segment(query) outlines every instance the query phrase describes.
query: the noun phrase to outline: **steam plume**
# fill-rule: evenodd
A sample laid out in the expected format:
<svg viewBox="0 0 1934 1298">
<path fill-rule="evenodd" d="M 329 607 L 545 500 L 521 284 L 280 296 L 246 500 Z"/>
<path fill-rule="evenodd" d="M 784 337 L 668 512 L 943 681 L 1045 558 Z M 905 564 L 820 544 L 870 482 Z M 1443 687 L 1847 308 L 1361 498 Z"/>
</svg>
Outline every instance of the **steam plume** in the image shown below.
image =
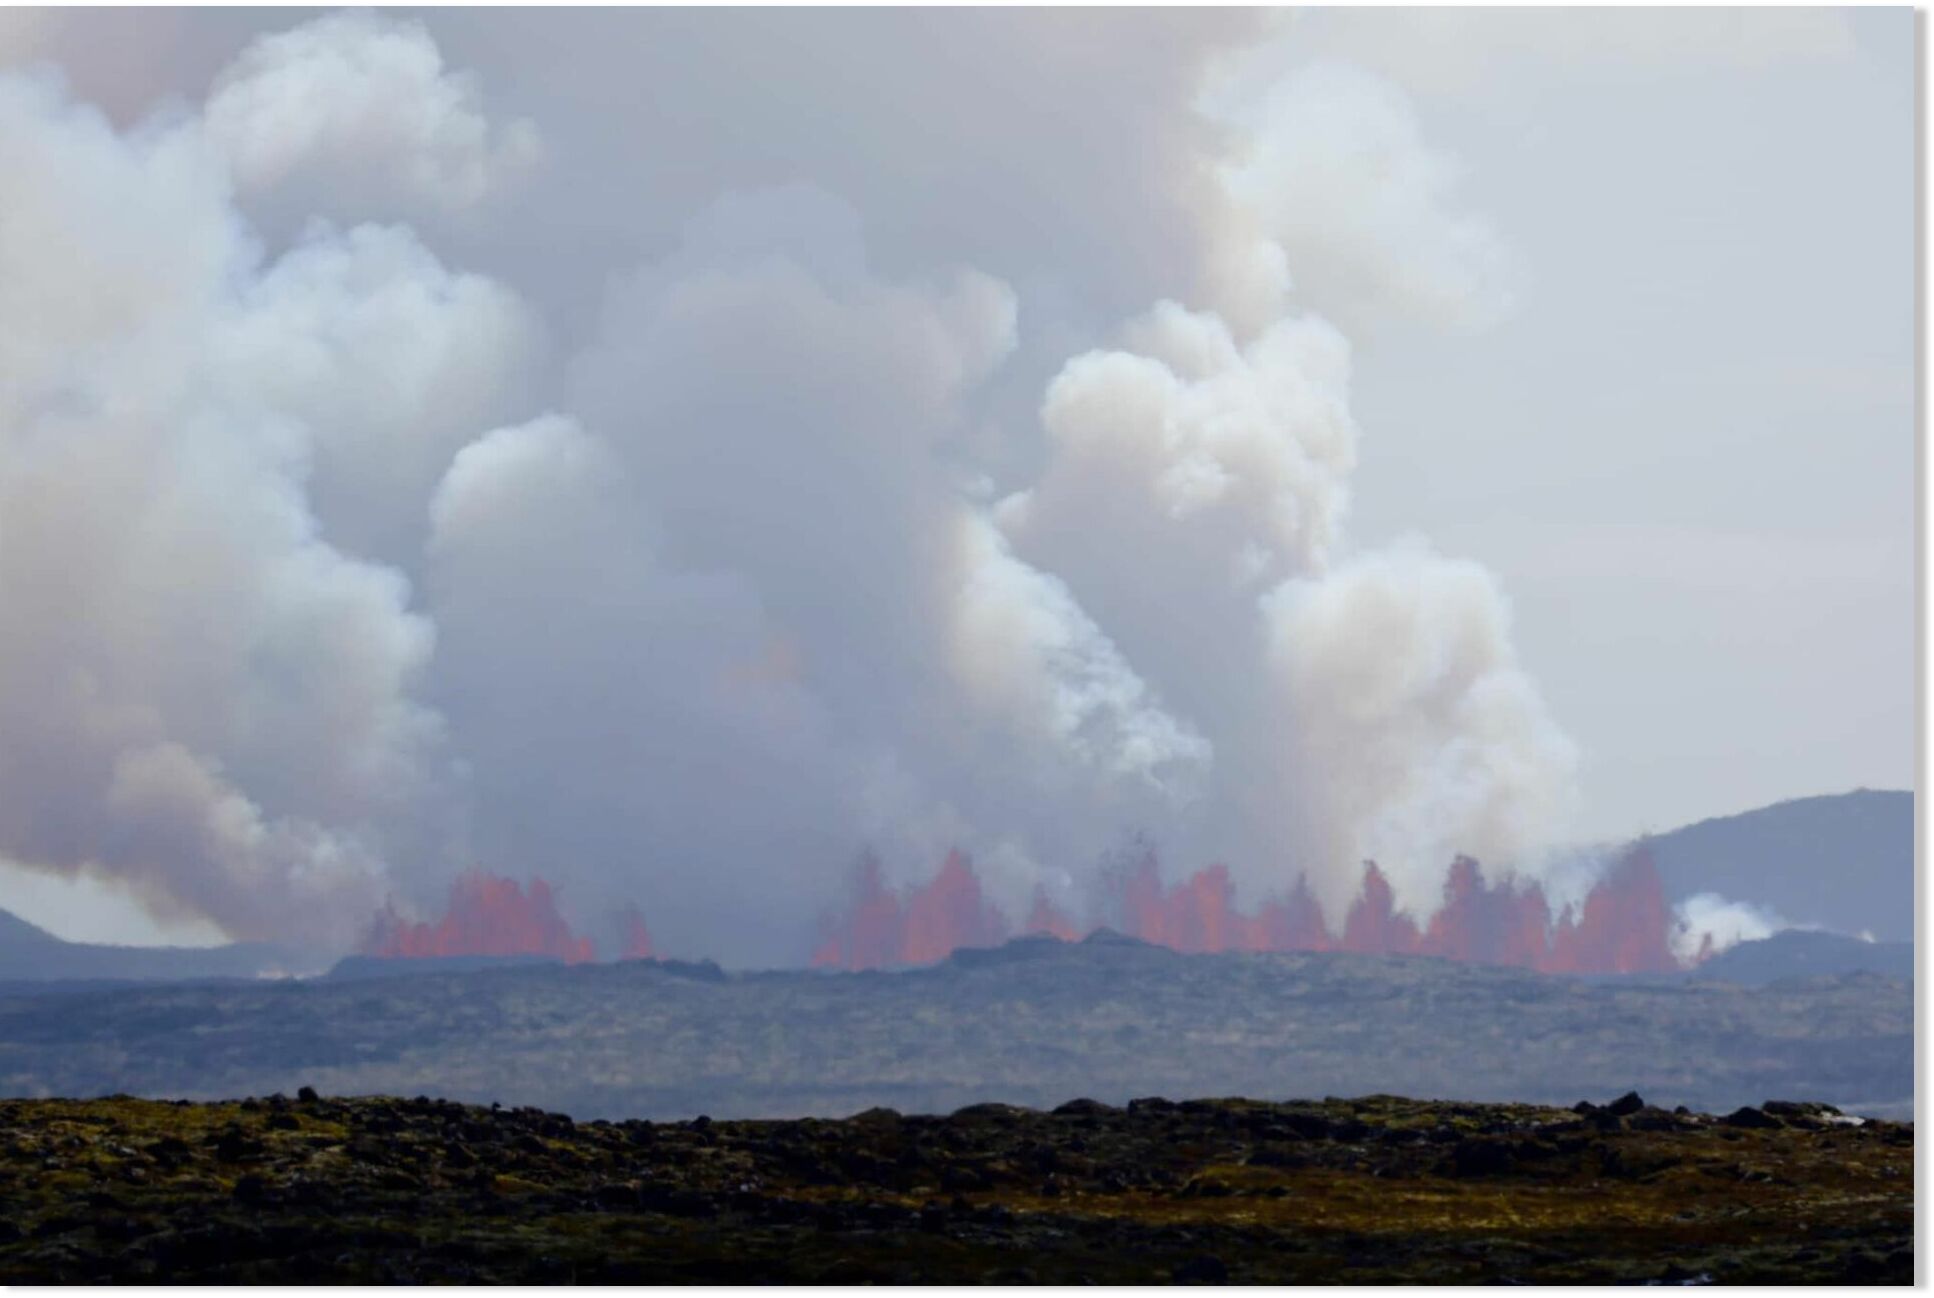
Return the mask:
<svg viewBox="0 0 1934 1298">
<path fill-rule="evenodd" d="M 1400 921 L 1425 934 L 1459 852 L 1531 882 L 1572 807 L 1574 756 L 1511 647 L 1508 603 L 1488 572 L 1416 541 L 1365 551 L 1346 530 L 1358 441 L 1344 323 L 1406 311 L 1432 319 L 1495 308 L 1493 237 L 1446 207 L 1449 165 L 1422 145 L 1408 106 L 1361 73 L 1317 73 L 1164 138 L 1228 146 L 1185 159 L 1199 281 L 1052 354 L 1028 332 L 1021 290 L 950 255 L 878 257 L 855 206 L 812 184 L 718 194 L 648 261 L 614 273 L 589 340 L 552 365 L 552 327 L 511 283 L 444 264 L 425 239 L 471 222 L 543 165 L 532 123 L 496 121 L 419 25 L 339 14 L 257 42 L 216 78 L 200 110 L 169 109 L 119 130 L 44 74 L 0 74 L 0 158 L 12 195 L 0 231 L 0 555 L 0 852 L 45 870 L 97 870 L 131 882 L 154 907 L 205 915 L 233 934 L 353 941 L 386 898 L 428 907 L 465 867 L 555 879 L 578 917 L 644 908 L 631 948 L 771 964 L 802 960 L 859 844 L 877 852 L 881 897 L 940 874 L 942 901 L 905 915 L 908 952 L 1016 925 L 1066 926 L 1130 829 L 1161 842 L 1169 890 L 1221 860 L 1211 891 L 1250 909 L 1297 889 L 1342 933 L 1373 856 Z M 1017 365 L 1050 375 L 1032 416 L 990 432 Z"/>
</svg>

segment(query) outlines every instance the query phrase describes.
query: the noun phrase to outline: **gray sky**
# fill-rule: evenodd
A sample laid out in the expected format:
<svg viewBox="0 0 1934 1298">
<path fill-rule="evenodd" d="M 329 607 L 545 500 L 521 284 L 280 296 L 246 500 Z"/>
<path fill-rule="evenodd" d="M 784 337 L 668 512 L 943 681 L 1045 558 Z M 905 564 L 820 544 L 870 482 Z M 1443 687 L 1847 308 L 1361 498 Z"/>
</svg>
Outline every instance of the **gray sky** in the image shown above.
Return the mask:
<svg viewBox="0 0 1934 1298">
<path fill-rule="evenodd" d="M 1517 609 L 1520 648 L 1582 752 L 1586 834 L 1611 836 L 1674 825 L 1783 798 L 1852 788 L 1914 785 L 1914 241 L 1912 17 L 1908 9 L 1738 13 L 1765 39 L 1675 44 L 1663 35 L 1677 14 L 1630 14 L 1626 21 L 1662 29 L 1625 59 L 1553 58 L 1528 39 L 1516 54 L 1493 53 L 1484 77 L 1410 81 L 1435 138 L 1460 154 L 1470 206 L 1491 215 L 1524 271 L 1516 314 L 1489 332 L 1468 339 L 1404 338 L 1365 354 L 1358 390 L 1366 436 L 1357 521 L 1370 536 L 1416 527 L 1499 571 Z M 1338 47 L 1407 63 L 1381 40 L 1400 17 L 1362 13 L 1330 25 Z M 1842 35 L 1833 42 L 1800 39 L 1809 20 Z M 1503 46 L 1511 15 L 1480 25 Z M 1773 29 L 1795 29 L 1785 56 Z"/>
<path fill-rule="evenodd" d="M 1225 857 L 1246 889 L 1375 853 L 1417 907 L 1458 849 L 1538 875 L 1544 853 L 1808 794 L 1913 781 L 1913 61 L 1910 11 L 401 11 L 343 26 L 320 11 L 11 11 L 0 19 L 0 69 L 60 68 L 67 88 L 16 104 L 21 180 L 53 215 L 0 250 L 35 286 L 0 303 L 0 341 L 48 376 L 0 405 L 16 523 L 0 713 L 59 749 L 0 795 L 0 858 L 0 904 L 71 936 L 134 939 L 268 933 L 390 893 L 428 905 L 459 863 L 559 877 L 580 918 L 629 899 L 700 952 L 753 959 L 804 941 L 785 926 L 832 896 L 862 840 L 916 879 L 952 844 L 973 849 L 999 900 L 1072 889 L 1120 833 L 1149 829 L 1181 871 Z M 125 366 L 124 387 L 62 368 L 101 347 Z M 49 422 L 82 389 L 93 440 Z M 89 135 L 72 111 L 99 104 L 122 136 Z M 173 341 L 118 351 L 148 318 Z"/>
</svg>

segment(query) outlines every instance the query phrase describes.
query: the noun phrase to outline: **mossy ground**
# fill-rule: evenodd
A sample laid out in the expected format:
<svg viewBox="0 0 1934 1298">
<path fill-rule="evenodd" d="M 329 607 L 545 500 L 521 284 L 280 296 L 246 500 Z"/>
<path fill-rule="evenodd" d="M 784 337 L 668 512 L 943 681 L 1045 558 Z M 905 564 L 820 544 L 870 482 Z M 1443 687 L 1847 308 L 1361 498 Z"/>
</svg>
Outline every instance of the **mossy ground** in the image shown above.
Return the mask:
<svg viewBox="0 0 1934 1298">
<path fill-rule="evenodd" d="M 1080 1101 L 1050 1113 L 987 1104 L 932 1118 L 875 1110 L 844 1120 L 575 1123 L 561 1115 L 415 1099 L 282 1099 L 196 1105 L 128 1099 L 0 1101 L 0 1282 L 471 1282 L 862 1281 L 1608 1282 L 1654 1280 L 1911 1282 L 1912 1276 L 1912 1125 L 1841 1123 L 1825 1112 L 1789 1108 L 1765 1127 L 1644 1108 L 1620 1115 L 1526 1106 L 1431 1103 L 1381 1096 L 1299 1103 L 1137 1101 L 1124 1109 Z"/>
</svg>

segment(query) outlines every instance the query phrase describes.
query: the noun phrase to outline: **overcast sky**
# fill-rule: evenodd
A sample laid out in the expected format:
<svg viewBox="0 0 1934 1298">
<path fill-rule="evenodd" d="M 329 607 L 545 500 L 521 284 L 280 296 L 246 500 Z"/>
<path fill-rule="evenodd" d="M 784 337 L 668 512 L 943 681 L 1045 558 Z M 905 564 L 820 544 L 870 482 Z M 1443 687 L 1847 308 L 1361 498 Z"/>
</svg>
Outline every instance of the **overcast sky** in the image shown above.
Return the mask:
<svg viewBox="0 0 1934 1298">
<path fill-rule="evenodd" d="M 1149 831 L 1183 870 L 1226 857 L 1246 889 L 1370 854 L 1394 864 L 1400 902 L 1426 908 L 1453 850 L 1537 875 L 1552 852 L 1812 793 L 1912 785 L 1914 766 L 1914 69 L 1910 10 L 1378 11 L 385 11 L 9 11 L 0 17 L 0 161 L 31 201 L 0 239 L 0 285 L 0 393 L 0 718 L 38 749 L 0 760 L 1 905 L 76 938 L 275 936 L 312 915 L 358 916 L 383 894 L 428 902 L 461 862 L 557 877 L 582 908 L 635 899 L 694 954 L 785 954 L 787 917 L 825 903 L 863 841 L 915 879 L 951 844 L 974 850 L 1001 901 L 1072 889 L 1121 833 Z"/>
</svg>

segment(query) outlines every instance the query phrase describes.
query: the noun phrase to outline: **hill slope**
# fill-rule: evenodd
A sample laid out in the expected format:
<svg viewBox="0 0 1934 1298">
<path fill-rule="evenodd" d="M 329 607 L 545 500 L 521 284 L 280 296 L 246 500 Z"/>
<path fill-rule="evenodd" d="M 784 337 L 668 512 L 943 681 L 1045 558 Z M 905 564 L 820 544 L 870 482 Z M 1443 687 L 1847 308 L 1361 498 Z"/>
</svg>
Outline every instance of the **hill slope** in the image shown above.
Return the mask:
<svg viewBox="0 0 1934 1298">
<path fill-rule="evenodd" d="M 1819 924 L 1850 935 L 1869 930 L 1880 941 L 1912 941 L 1914 921 L 1914 796 L 1911 792 L 1863 790 L 1843 794 L 1795 799 L 1736 815 L 1705 820 L 1647 840 L 1672 902 L 1703 891 L 1770 907 L 1792 922 Z"/>
<path fill-rule="evenodd" d="M 1863 972 L 1878 974 L 1910 984 L 1913 978 L 1914 955 L 1912 943 L 1866 942 L 1836 934 L 1789 929 L 1766 939 L 1739 943 L 1702 964 L 1690 974 L 1694 979 L 1724 981 L 1746 985 L 1763 985 L 1784 979 L 1805 978 Z"/>
<path fill-rule="evenodd" d="M 1870 974 L 1753 989 L 1724 983 L 1592 981 L 1433 960 L 1302 953 L 1189 956 L 1116 937 L 1069 944 L 1035 937 L 908 972 L 723 974 L 702 965 L 521 966 L 467 973 L 253 985 L 163 986 L 0 996 L 0 1094 L 85 1096 L 112 1093 L 212 1098 L 316 1086 L 335 1093 L 439 1094 L 469 1101 L 540 1105 L 582 1117 L 835 1116 L 876 1105 L 933 1113 L 987 1100 L 1047 1107 L 1084 1095 L 1117 1103 L 1138 1095 L 1248 1095 L 1259 1099 L 1396 1092 L 1452 1099 L 1564 1103 L 1632 1086 L 1657 1103 L 1721 1112 L 1773 1096 L 1826 1100 L 1860 1112 L 1900 1113 L 1912 1094 L 1912 989 Z"/>
<path fill-rule="evenodd" d="M 251 978 L 278 971 L 304 971 L 305 961 L 297 954 L 272 944 L 247 943 L 208 948 L 176 947 L 137 947 L 68 942 L 6 911 L 0 909 L 0 983 L 14 981 L 71 980 L 129 981 L 222 978 Z"/>
</svg>

